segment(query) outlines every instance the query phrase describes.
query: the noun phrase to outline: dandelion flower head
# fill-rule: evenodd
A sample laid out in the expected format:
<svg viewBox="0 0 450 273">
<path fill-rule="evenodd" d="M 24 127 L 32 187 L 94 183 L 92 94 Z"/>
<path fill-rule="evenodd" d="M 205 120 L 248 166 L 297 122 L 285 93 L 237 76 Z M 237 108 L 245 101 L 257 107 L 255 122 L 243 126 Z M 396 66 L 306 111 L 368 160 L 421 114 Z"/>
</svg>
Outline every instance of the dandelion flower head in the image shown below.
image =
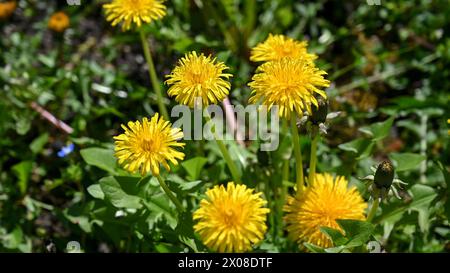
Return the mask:
<svg viewBox="0 0 450 273">
<path fill-rule="evenodd" d="M 204 244 L 214 251 L 223 252 L 243 252 L 251 250 L 252 245 L 256 244 L 262 240 L 267 229 L 265 222 L 269 209 L 264 207 L 267 202 L 260 197 L 261 193 L 255 193 L 244 185 L 235 185 L 234 182 L 229 182 L 225 188 L 222 184 L 206 191 L 206 199 L 201 200 L 200 207 L 193 215 L 193 219 L 197 221 L 194 229 L 200 236 Z"/>
<path fill-rule="evenodd" d="M 119 164 L 123 166 L 126 170 L 133 173 L 139 170 L 142 176 L 150 172 L 154 175 L 159 175 L 160 171 L 160 165 L 164 166 L 168 171 L 170 168 L 168 162 L 177 165 L 179 160 L 183 160 L 185 154 L 176 150 L 175 147 L 182 147 L 186 144 L 176 141 L 183 137 L 183 132 L 178 128 L 172 128 L 170 122 L 166 121 L 156 113 L 150 120 L 143 118 L 142 122 L 138 121 L 132 122 L 128 122 L 128 126 L 122 125 L 124 133 L 114 137 L 115 141 L 115 155 L 118 159 Z"/>
<path fill-rule="evenodd" d="M 302 194 L 298 194 L 294 197 L 289 197 L 286 205 L 284 209 L 286 213 L 285 219 L 289 236 L 300 244 L 306 242 L 319 246 L 327 248 L 332 246 L 332 242 L 325 234 L 320 231 L 320 227 L 327 227 L 335 229 L 342 230 L 335 220 L 340 219 L 365 220 L 364 212 L 367 207 L 367 205 L 355 187 L 348 188 L 348 181 L 343 177 L 339 176 L 334 179 L 329 173 L 316 174 L 314 183 L 308 186 Z"/>
<path fill-rule="evenodd" d="M 293 58 L 283 58 L 283 59 L 262 64 L 258 69 L 256 74 L 252 78 L 252 82 L 248 83 L 252 91 L 252 95 L 249 100 L 250 103 L 256 103 L 260 101 L 270 109 L 274 106 L 278 106 L 279 115 L 283 117 L 290 118 L 291 113 L 295 112 L 302 116 L 305 111 L 311 112 L 311 104 L 318 106 L 318 102 L 314 95 L 317 94 L 326 99 L 326 93 L 321 89 L 329 86 L 330 82 L 323 77 L 328 73 L 315 67 L 314 64 L 303 58 L 291 59 Z"/>
<path fill-rule="evenodd" d="M 168 92 L 169 96 L 173 96 L 178 103 L 194 108 L 196 98 L 200 98 L 204 107 L 210 104 L 216 104 L 222 101 L 228 94 L 231 87 L 229 79 L 233 75 L 223 72 L 229 68 L 222 62 L 216 61 L 216 58 L 202 54 L 199 55 L 194 51 L 187 54 L 179 60 L 178 64 L 167 77 L 166 84 L 170 85 Z"/>
<path fill-rule="evenodd" d="M 152 21 L 160 19 L 166 15 L 166 7 L 163 0 L 114 0 L 110 3 L 103 5 L 106 15 L 106 20 L 111 22 L 112 27 L 122 23 L 122 31 L 130 30 L 133 26 L 140 27 L 145 23 L 151 23 Z"/>
<path fill-rule="evenodd" d="M 318 56 L 314 54 L 309 54 L 307 51 L 307 42 L 303 41 L 299 42 L 289 37 L 282 35 L 277 35 L 269 34 L 269 36 L 264 42 L 260 43 L 251 50 L 250 60 L 256 62 L 265 62 L 270 61 L 279 60 L 286 57 L 291 58 L 303 58 L 309 61 L 314 61 Z"/>
</svg>

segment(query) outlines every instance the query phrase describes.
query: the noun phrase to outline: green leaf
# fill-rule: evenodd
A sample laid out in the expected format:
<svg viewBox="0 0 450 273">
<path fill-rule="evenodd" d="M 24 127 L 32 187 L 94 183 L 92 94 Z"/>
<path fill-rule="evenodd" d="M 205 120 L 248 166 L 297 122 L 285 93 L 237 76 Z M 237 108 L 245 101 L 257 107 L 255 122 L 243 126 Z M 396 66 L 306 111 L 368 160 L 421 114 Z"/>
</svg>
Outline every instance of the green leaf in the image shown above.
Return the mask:
<svg viewBox="0 0 450 273">
<path fill-rule="evenodd" d="M 34 154 L 37 154 L 42 151 L 43 148 L 48 141 L 49 135 L 48 133 L 44 133 L 32 141 L 29 147 Z"/>
<path fill-rule="evenodd" d="M 339 145 L 338 147 L 342 150 L 351 152 L 360 155 L 355 159 L 359 160 L 363 159 L 371 155 L 374 144 L 370 139 L 363 138 L 359 138 L 352 141 L 345 143 Z"/>
<path fill-rule="evenodd" d="M 413 209 L 427 208 L 432 201 L 434 200 L 437 195 L 436 191 L 432 188 L 432 187 L 420 184 L 416 184 L 412 186 L 410 190 L 413 197 L 413 201 L 412 201 L 409 206 L 412 210 Z"/>
<path fill-rule="evenodd" d="M 105 195 L 102 190 L 100 184 L 92 184 L 94 185 L 90 185 L 87 189 L 88 193 L 95 198 L 103 200 L 105 196 Z"/>
<path fill-rule="evenodd" d="M 69 215 L 66 211 L 64 214 L 69 221 L 74 224 L 79 226 L 83 231 L 87 233 L 91 233 L 92 229 L 92 223 L 89 222 L 89 218 L 86 216 L 77 216 Z"/>
<path fill-rule="evenodd" d="M 343 246 L 332 247 L 325 249 L 325 252 L 328 253 L 350 253 L 350 251 L 348 249 L 349 247 L 342 245 Z"/>
<path fill-rule="evenodd" d="M 179 220 L 175 230 L 180 236 L 185 237 L 191 238 L 195 238 L 194 233 L 194 228 L 193 230 L 194 223 L 192 218 L 192 214 L 189 212 L 184 212 L 178 215 Z"/>
<path fill-rule="evenodd" d="M 168 181 L 172 182 L 178 186 L 181 191 L 186 192 L 195 192 L 199 190 L 202 185 L 204 185 L 205 182 L 201 180 L 192 181 L 188 182 L 177 175 L 173 174 L 169 174 L 166 179 Z"/>
<path fill-rule="evenodd" d="M 31 161 L 23 161 L 11 167 L 14 173 L 15 173 L 19 181 L 18 182 L 19 189 L 22 195 L 26 192 L 28 185 L 29 178 L 32 170 L 33 162 Z"/>
<path fill-rule="evenodd" d="M 38 56 L 38 60 L 49 68 L 53 68 L 55 65 L 55 59 L 53 55 L 49 55 L 39 54 Z"/>
<path fill-rule="evenodd" d="M 339 230 L 328 227 L 322 226 L 324 227 L 320 227 L 320 231 L 326 235 L 331 239 L 335 246 L 344 245 L 347 241 L 347 239 L 345 237 Z"/>
<path fill-rule="evenodd" d="M 450 172 L 448 171 L 447 170 L 445 166 L 444 168 L 444 166 L 440 161 L 436 161 L 436 163 L 438 166 L 438 167 L 441 171 L 444 177 L 445 183 L 446 181 L 447 189 L 450 189 Z"/>
<path fill-rule="evenodd" d="M 325 234 L 332 240 L 335 247 L 326 249 L 326 252 L 331 252 L 336 253 L 341 252 L 346 249 L 357 247 L 363 245 L 367 242 L 374 231 L 374 227 L 371 223 L 364 221 L 341 219 L 335 220 L 344 231 L 344 234 L 339 230 L 327 227 L 321 227 L 320 230 Z"/>
<path fill-rule="evenodd" d="M 25 117 L 21 117 L 17 119 L 15 125 L 16 129 L 16 132 L 20 135 L 24 135 L 29 131 L 31 127 L 31 123 L 30 119 L 24 116 Z"/>
<path fill-rule="evenodd" d="M 420 163 L 426 159 L 426 156 L 412 153 L 392 153 L 390 156 L 392 159 L 396 164 L 396 171 L 398 172 L 413 169 L 419 165 Z"/>
<path fill-rule="evenodd" d="M 110 201 L 112 205 L 118 208 L 131 208 L 138 209 L 142 206 L 141 202 L 141 198 L 135 195 L 132 195 L 125 191 L 125 186 L 121 185 L 130 177 L 118 177 L 111 176 L 102 178 L 99 182 L 101 189 L 104 194 L 106 199 Z"/>
<path fill-rule="evenodd" d="M 371 137 L 374 142 L 378 141 L 384 138 L 389 135 L 390 130 L 393 124 L 394 118 L 393 116 L 385 121 L 372 124 L 372 125 L 364 127 L 362 127 L 358 130 L 366 134 L 370 137 Z"/>
<path fill-rule="evenodd" d="M 171 202 L 165 193 L 160 193 L 152 196 L 147 200 L 143 202 L 146 205 L 147 209 L 151 211 L 153 215 L 158 215 L 159 214 L 164 216 L 167 221 L 168 225 L 172 228 L 175 228 L 177 224 L 177 220 L 176 219 L 172 208 L 171 207 Z M 148 219 L 151 223 L 154 219 Z M 149 217 L 153 217 L 155 216 L 151 216 Z"/>
<path fill-rule="evenodd" d="M 2 234 L 0 237 L 0 242 L 4 248 L 10 249 L 17 250 L 24 253 L 30 253 L 32 248 L 31 239 L 27 238 L 22 229 L 20 226 L 16 226 L 12 232 L 8 234 Z M 1 229 L 0 229 L 1 232 L 3 230 Z"/>
<path fill-rule="evenodd" d="M 181 163 L 182 167 L 187 171 L 190 180 L 198 180 L 199 177 L 204 165 L 208 162 L 207 158 L 201 157 L 197 157 L 190 159 Z"/>
<path fill-rule="evenodd" d="M 183 236 L 180 235 L 179 238 L 180 242 L 184 243 L 186 245 L 192 249 L 194 253 L 198 253 L 199 252 L 198 247 L 198 245 L 201 245 L 201 243 L 197 243 L 197 242 L 194 238 Z"/>
<path fill-rule="evenodd" d="M 445 181 L 447 190 L 446 193 L 446 199 L 444 207 L 445 213 L 445 214 L 449 220 L 450 218 L 450 173 L 446 168 L 441 162 L 437 160 L 436 163 L 438 167 L 442 173 Z"/>
<path fill-rule="evenodd" d="M 285 27 L 289 26 L 294 18 L 295 18 L 291 7 L 283 7 L 279 9 L 278 8 L 276 15 L 277 20 Z"/>
<path fill-rule="evenodd" d="M 180 185 L 180 189 L 187 192 L 191 192 L 196 190 L 200 188 L 204 183 L 202 180 L 196 180 L 198 181 L 186 182 Z"/>
<path fill-rule="evenodd" d="M 375 228 L 370 222 L 354 220 L 342 219 L 335 220 L 339 225 L 345 232 L 345 237 L 348 238 L 348 242 L 345 244 L 348 248 L 360 246 L 365 244 L 369 240 L 370 236 L 374 233 Z"/>
<path fill-rule="evenodd" d="M 383 207 L 382 214 L 378 220 L 376 217 L 377 221 L 375 222 L 382 222 L 392 224 L 392 225 L 396 223 L 400 220 L 401 220 L 403 215 L 406 211 L 407 210 L 407 206 L 403 205 L 405 204 L 399 200 L 396 199 L 385 205 Z"/>
<path fill-rule="evenodd" d="M 414 198 L 410 205 L 410 209 L 418 212 L 418 221 L 421 232 L 427 232 L 429 228 L 429 207 L 431 202 L 436 198 L 437 194 L 433 188 L 425 185 L 417 184 L 411 188 L 411 193 Z"/>
<path fill-rule="evenodd" d="M 410 191 L 413 198 L 412 202 L 406 204 L 399 201 L 395 201 L 388 205 L 383 207 L 383 212 L 381 217 L 376 222 L 384 222 L 395 223 L 399 221 L 404 213 L 408 210 L 415 210 L 420 214 L 427 210 L 431 202 L 436 198 L 437 194 L 434 189 L 426 185 L 416 184 L 411 187 Z M 426 229 L 426 223 L 419 219 L 421 225 L 421 229 Z M 425 217 L 422 215 L 418 217 Z"/>
<path fill-rule="evenodd" d="M 4 247 L 10 249 L 17 249 L 22 241 L 23 241 L 23 232 L 20 226 L 17 226 L 13 231 L 2 238 L 3 243 L 2 241 Z"/>
<path fill-rule="evenodd" d="M 366 139 L 362 138 L 357 138 L 359 139 L 352 140 L 352 141 L 341 144 L 338 147 L 342 150 L 347 151 L 355 153 L 359 153 L 359 151 L 363 150 L 369 143 L 370 142 Z"/>
<path fill-rule="evenodd" d="M 323 248 L 310 243 L 304 243 L 304 246 L 313 253 L 326 253 L 326 252 Z"/>
<path fill-rule="evenodd" d="M 95 166 L 112 174 L 117 174 L 116 169 L 115 171 L 116 165 L 116 159 L 115 159 L 113 151 L 109 150 L 110 149 L 96 148 L 87 148 L 80 151 L 82 157 L 85 162 L 90 165 Z"/>
</svg>

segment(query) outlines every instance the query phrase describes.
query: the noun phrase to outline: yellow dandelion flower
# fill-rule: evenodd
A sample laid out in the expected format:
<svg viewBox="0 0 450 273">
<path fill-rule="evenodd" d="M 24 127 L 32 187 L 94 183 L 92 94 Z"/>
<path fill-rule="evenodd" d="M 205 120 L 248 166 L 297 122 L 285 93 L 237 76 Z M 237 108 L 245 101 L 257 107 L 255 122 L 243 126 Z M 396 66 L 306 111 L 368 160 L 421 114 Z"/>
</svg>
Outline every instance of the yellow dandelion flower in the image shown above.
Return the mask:
<svg viewBox="0 0 450 273">
<path fill-rule="evenodd" d="M 164 0 L 113 0 L 111 3 L 103 5 L 106 15 L 106 20 L 111 22 L 111 26 L 115 26 L 122 22 L 122 30 L 125 31 L 131 29 L 133 23 L 138 29 L 144 23 L 150 23 L 154 20 L 160 19 L 166 15 L 166 6 L 163 4 Z"/>
<path fill-rule="evenodd" d="M 175 96 L 175 100 L 179 103 L 194 108 L 194 103 L 196 98 L 201 98 L 204 107 L 210 104 L 215 104 L 222 101 L 228 94 L 231 87 L 229 80 L 232 75 L 224 72 L 228 67 L 222 62 L 216 62 L 216 58 L 207 57 L 203 54 L 199 55 L 194 51 L 187 54 L 179 60 L 179 63 L 167 77 L 166 84 L 171 85 L 167 92 L 171 96 Z"/>
<path fill-rule="evenodd" d="M 48 22 L 48 28 L 56 32 L 63 32 L 68 28 L 70 24 L 70 20 L 66 13 L 65 13 L 61 11 L 53 14 L 50 18 Z"/>
<path fill-rule="evenodd" d="M 134 172 L 140 170 L 141 175 L 144 176 L 151 171 L 154 176 L 159 175 L 160 171 L 160 163 L 168 170 L 170 170 L 167 160 L 175 165 L 184 158 L 184 153 L 178 151 L 172 147 L 184 147 L 184 143 L 177 142 L 177 140 L 183 137 L 183 132 L 178 128 L 172 128 L 170 122 L 166 121 L 156 113 L 150 120 L 143 118 L 142 122 L 138 121 L 134 122 L 128 122 L 128 128 L 123 124 L 124 133 L 114 137 L 115 141 L 115 155 L 118 159 L 118 161 L 127 171 Z"/>
<path fill-rule="evenodd" d="M 295 197 L 289 197 L 286 205 L 284 209 L 287 213 L 285 219 L 290 238 L 300 243 L 307 242 L 323 247 L 331 247 L 332 243 L 330 239 L 320 231 L 320 227 L 327 227 L 335 229 L 342 230 L 336 222 L 337 219 L 342 219 L 365 220 L 364 211 L 368 207 L 355 187 L 348 188 L 348 181 L 343 177 L 339 176 L 335 179 L 329 174 L 315 174 L 315 181 L 312 186 L 308 186 L 302 194 Z"/>
<path fill-rule="evenodd" d="M 267 202 L 260 197 L 261 193 L 253 193 L 254 190 L 248 188 L 244 185 L 235 185 L 234 182 L 228 182 L 226 189 L 223 185 L 215 187 L 206 191 L 207 199 L 201 200 L 199 209 L 193 213 L 193 217 L 198 223 L 194 226 L 194 230 L 198 232 L 204 244 L 214 251 L 223 252 L 244 252 L 252 249 L 252 245 L 256 244 L 262 240 L 267 229 L 266 222 L 266 215 L 271 210 L 263 207 Z"/>
<path fill-rule="evenodd" d="M 307 51 L 307 45 L 308 45 L 306 41 L 299 42 L 294 39 L 287 37 L 283 35 L 275 35 L 269 34 L 269 36 L 264 42 L 260 43 L 251 50 L 251 55 L 250 60 L 256 62 L 263 62 L 270 61 L 279 60 L 286 57 L 293 58 L 304 58 L 312 62 L 318 57 L 314 54 L 309 54 Z"/>
<path fill-rule="evenodd" d="M 290 118 L 291 112 L 296 112 L 302 116 L 305 110 L 311 113 L 311 104 L 318 105 L 317 99 L 313 96 L 317 93 L 326 99 L 326 92 L 316 87 L 328 87 L 330 83 L 322 76 L 327 74 L 326 72 L 318 69 L 310 62 L 303 58 L 292 59 L 290 58 L 283 58 L 283 59 L 262 64 L 259 68 L 249 84 L 252 90 L 252 96 L 249 100 L 250 103 L 255 103 L 261 100 L 263 105 L 268 106 L 269 110 L 276 104 L 279 108 L 279 116 Z"/>
<path fill-rule="evenodd" d="M 5 19 L 11 16 L 14 11 L 15 11 L 16 7 L 17 6 L 16 1 L 9 1 L 5 2 L 0 2 L 0 19 Z"/>
</svg>

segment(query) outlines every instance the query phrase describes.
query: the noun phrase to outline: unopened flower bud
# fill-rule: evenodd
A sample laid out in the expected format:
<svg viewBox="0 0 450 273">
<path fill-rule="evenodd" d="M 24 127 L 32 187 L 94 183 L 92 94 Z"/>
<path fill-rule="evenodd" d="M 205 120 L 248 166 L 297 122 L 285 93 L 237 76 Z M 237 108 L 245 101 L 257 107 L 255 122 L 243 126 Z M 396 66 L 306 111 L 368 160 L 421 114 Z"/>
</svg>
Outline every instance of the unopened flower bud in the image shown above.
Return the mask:
<svg viewBox="0 0 450 273">
<path fill-rule="evenodd" d="M 328 101 L 322 97 L 320 97 L 316 100 L 318 101 L 318 106 L 313 105 L 311 106 L 312 114 L 310 121 L 314 124 L 317 125 L 321 123 L 324 123 L 326 120 L 328 112 Z"/>
<path fill-rule="evenodd" d="M 391 162 L 387 161 L 382 161 L 384 162 L 380 163 L 375 173 L 374 180 L 374 182 L 377 188 L 382 189 L 380 188 L 389 189 L 392 184 L 394 177 L 394 168 Z"/>
</svg>

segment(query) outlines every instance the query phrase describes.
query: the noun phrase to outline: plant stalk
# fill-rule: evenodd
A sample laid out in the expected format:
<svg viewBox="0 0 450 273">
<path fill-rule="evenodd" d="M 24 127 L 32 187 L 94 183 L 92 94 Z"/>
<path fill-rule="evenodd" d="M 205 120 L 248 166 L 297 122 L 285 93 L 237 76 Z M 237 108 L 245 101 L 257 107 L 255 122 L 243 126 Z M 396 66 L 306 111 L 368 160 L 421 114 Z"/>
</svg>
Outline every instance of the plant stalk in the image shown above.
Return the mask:
<svg viewBox="0 0 450 273">
<path fill-rule="evenodd" d="M 144 54 L 148 67 L 149 74 L 153 89 L 154 89 L 157 96 L 157 102 L 159 109 L 160 113 L 161 113 L 165 120 L 170 121 L 170 120 L 167 109 L 166 108 L 163 101 L 163 97 L 159 81 L 157 77 L 156 72 L 152 58 L 150 50 L 150 46 L 147 39 L 145 34 L 142 28 L 140 28 L 139 31 L 142 45 L 144 52 Z"/>
<path fill-rule="evenodd" d="M 311 144 L 310 164 L 308 180 L 308 185 L 312 185 L 314 182 L 314 178 L 316 170 L 317 160 L 317 146 L 320 136 L 317 131 L 316 127 L 314 127 L 313 132 L 313 138 Z"/>
<path fill-rule="evenodd" d="M 303 163 L 302 157 L 301 148 L 299 140 L 298 130 L 296 122 L 296 115 L 291 116 L 291 128 L 293 140 L 294 151 L 296 162 L 296 174 L 297 192 L 301 194 L 303 192 L 304 184 Z"/>
<path fill-rule="evenodd" d="M 215 131 L 215 125 L 212 129 L 214 130 L 214 137 L 217 144 L 224 158 L 232 176 L 235 183 L 240 184 L 242 183 L 240 175 L 238 169 L 236 165 L 232 159 L 225 145 L 222 140 L 221 141 Z M 212 121 L 210 116 L 209 113 L 206 116 L 207 122 Z"/>
<path fill-rule="evenodd" d="M 289 179 L 289 158 L 285 158 L 287 159 L 283 159 L 282 174 L 282 181 L 288 181 Z M 282 122 L 282 131 L 285 136 L 287 135 L 288 129 L 288 125 L 286 119 L 283 119 Z M 290 158 L 290 155 L 289 156 Z M 283 183 L 282 184 L 283 186 Z"/>
<path fill-rule="evenodd" d="M 181 203 L 175 196 L 169 188 L 163 179 L 160 175 L 156 175 L 156 177 L 160 185 L 163 189 L 164 191 L 171 200 L 175 205 L 180 214 L 181 213 L 185 210 L 184 209 Z"/>
<path fill-rule="evenodd" d="M 368 222 L 372 222 L 373 219 L 379 206 L 379 201 L 380 203 L 379 199 L 380 199 L 378 195 L 377 195 L 375 199 L 374 197 L 374 201 L 372 205 L 371 209 L 368 214 L 367 219 Z"/>
</svg>

